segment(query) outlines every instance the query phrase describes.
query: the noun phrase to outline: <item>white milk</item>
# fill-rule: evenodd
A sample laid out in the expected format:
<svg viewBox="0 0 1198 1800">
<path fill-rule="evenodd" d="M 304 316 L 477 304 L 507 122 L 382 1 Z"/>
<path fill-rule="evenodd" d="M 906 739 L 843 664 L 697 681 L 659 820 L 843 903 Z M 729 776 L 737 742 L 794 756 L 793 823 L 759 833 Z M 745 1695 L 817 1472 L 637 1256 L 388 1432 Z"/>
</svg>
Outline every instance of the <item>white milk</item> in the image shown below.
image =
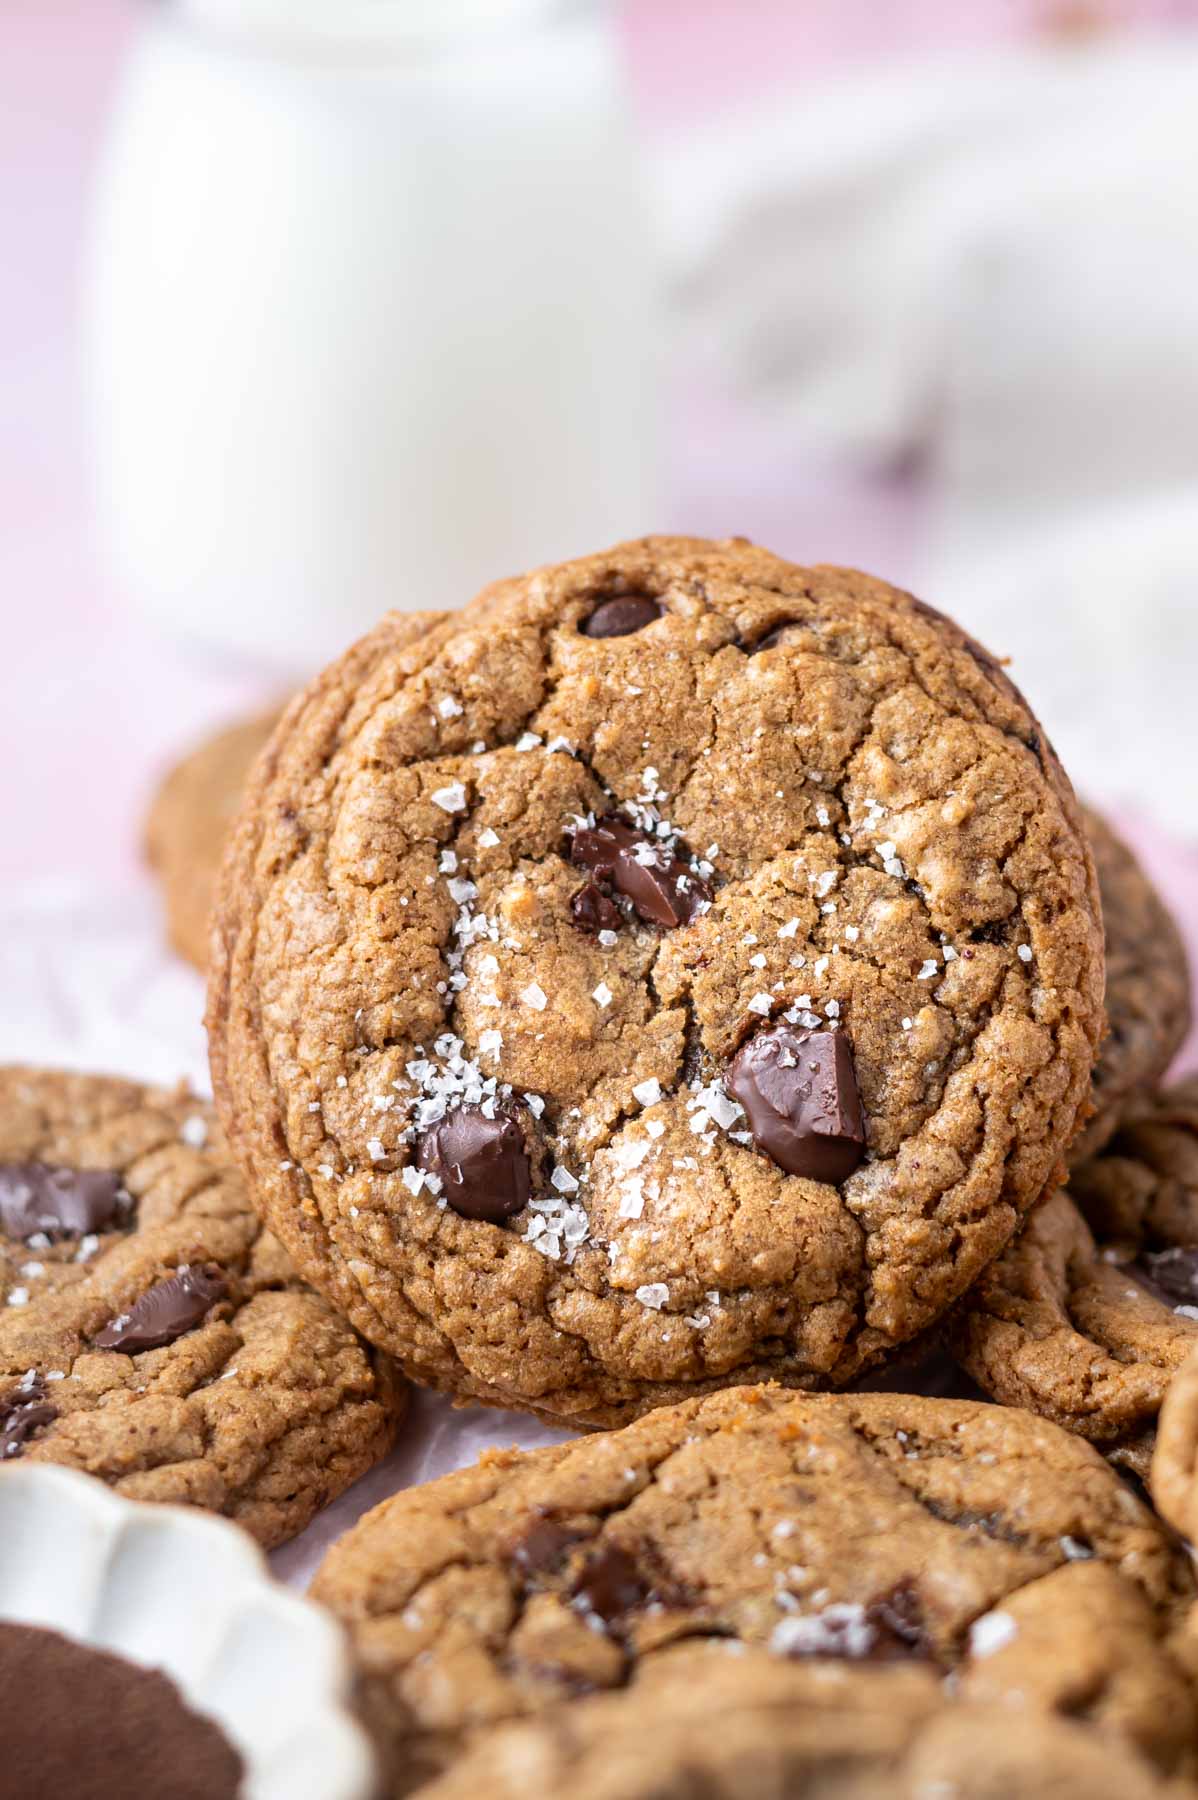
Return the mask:
<svg viewBox="0 0 1198 1800">
<path fill-rule="evenodd" d="M 603 9 L 541 0 L 287 0 L 193 0 L 148 21 L 124 81 L 97 195 L 88 340 L 99 512 L 124 588 L 147 609 L 188 638 L 295 669 L 330 655 L 386 610 L 459 605 L 488 579 L 653 528 L 654 280 L 645 201 Z"/>
</svg>

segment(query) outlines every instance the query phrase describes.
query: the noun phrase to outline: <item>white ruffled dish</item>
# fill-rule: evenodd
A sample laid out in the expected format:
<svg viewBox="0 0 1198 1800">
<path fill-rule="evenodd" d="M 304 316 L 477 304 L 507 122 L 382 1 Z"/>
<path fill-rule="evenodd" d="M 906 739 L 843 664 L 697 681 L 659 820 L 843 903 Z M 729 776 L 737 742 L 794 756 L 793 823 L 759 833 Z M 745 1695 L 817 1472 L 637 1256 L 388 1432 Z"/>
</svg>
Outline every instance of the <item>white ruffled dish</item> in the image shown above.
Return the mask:
<svg viewBox="0 0 1198 1800">
<path fill-rule="evenodd" d="M 231 1524 L 195 1510 L 126 1501 L 86 1475 L 43 1465 L 11 1465 L 0 1472 L 0 1621 L 40 1626 L 168 1674 L 192 1708 L 216 1721 L 244 1760 L 243 1800 L 367 1800 L 377 1792 L 377 1770 L 368 1739 L 348 1710 L 349 1662 L 340 1630 L 321 1610 L 275 1583 L 255 1545 Z"/>
</svg>

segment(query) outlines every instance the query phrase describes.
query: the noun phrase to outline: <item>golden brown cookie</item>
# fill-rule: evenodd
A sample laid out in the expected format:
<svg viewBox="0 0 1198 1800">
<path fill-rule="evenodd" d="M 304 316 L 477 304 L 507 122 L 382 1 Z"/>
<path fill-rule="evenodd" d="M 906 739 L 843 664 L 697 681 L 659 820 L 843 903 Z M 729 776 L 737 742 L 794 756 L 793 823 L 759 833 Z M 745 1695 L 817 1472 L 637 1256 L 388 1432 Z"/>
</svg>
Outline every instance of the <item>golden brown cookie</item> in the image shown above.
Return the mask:
<svg viewBox="0 0 1198 1800">
<path fill-rule="evenodd" d="M 1103 1038 L 1093 1076 L 1093 1101 L 1096 1111 L 1072 1146 L 1069 1162 L 1074 1165 L 1095 1154 L 1109 1140 L 1130 1100 L 1162 1079 L 1189 1030 L 1191 1015 L 1191 982 L 1184 945 L 1171 914 L 1134 854 L 1099 814 L 1086 807 L 1085 819 L 1097 869 L 1105 929 L 1107 1035 Z"/>
<path fill-rule="evenodd" d="M 0 1076 L 0 1465 L 16 1456 L 71 1466 L 97 1476 L 131 1498 L 194 1504 L 232 1517 L 267 1546 L 283 1541 L 390 1450 L 406 1405 L 406 1387 L 385 1356 L 369 1349 L 322 1298 L 299 1283 L 282 1246 L 263 1230 L 229 1161 L 212 1110 L 182 1090 L 166 1092 L 111 1078 L 7 1067 Z"/>
<path fill-rule="evenodd" d="M 743 542 L 652 539 L 497 585 L 413 644 L 403 619 L 388 618 L 295 702 L 257 770 L 223 883 L 208 1019 L 218 1104 L 262 1207 L 308 1277 L 421 1380 L 464 1396 L 598 1424 L 747 1376 L 774 1375 L 802 1387 L 839 1386 L 926 1328 L 995 1256 L 1056 1172 L 1084 1105 L 1101 1021 L 1102 947 L 1093 869 L 1072 791 L 1024 703 L 992 660 L 940 614 L 861 574 L 797 568 Z"/>
<path fill-rule="evenodd" d="M 999 1705 L 945 1701 L 940 1684 L 928 1671 L 908 1667 L 793 1663 L 717 1643 L 665 1653 L 625 1690 L 578 1700 L 537 1718 L 489 1731 L 444 1776 L 423 1790 L 430 1800 L 527 1800 L 528 1796 L 577 1800 L 857 1800 L 1124 1800 L 1189 1796 L 1198 1792 L 1184 1779 L 1167 1779 L 1134 1750 L 1081 1724 Z"/>
<path fill-rule="evenodd" d="M 1105 1447 L 1128 1444 L 1152 1426 L 1173 1376 L 1198 1345 L 1198 1307 L 1172 1295 L 1152 1277 L 1161 1260 L 1149 1252 L 1146 1260 L 1127 1258 L 1116 1248 L 1099 1245 L 1067 1189 L 1059 1191 L 1035 1210 L 1017 1240 L 987 1269 L 961 1305 L 950 1336 L 961 1365 L 988 1395 L 1009 1405 L 1026 1407 Z M 1165 1279 L 1174 1261 L 1166 1252 Z"/>
<path fill-rule="evenodd" d="M 1176 1372 L 1198 1346 L 1198 1080 L 1171 1089 L 1139 1094 L 1124 1102 L 1127 1120 L 1102 1152 L 1073 1169 L 1068 1189 L 1056 1193 L 1034 1211 L 1020 1235 L 983 1274 L 954 1314 L 949 1337 L 961 1365 L 988 1395 L 1007 1404 L 1029 1408 L 1088 1438 L 1142 1477 L 1147 1475 L 1156 1416 Z"/>
<path fill-rule="evenodd" d="M 475 1467 L 395 1496 L 367 1515 L 327 1556 L 312 1591 L 349 1626 L 368 1708 L 402 1792 L 449 1762 L 484 1729 L 511 1719 L 544 1717 L 586 1693 L 635 1688 L 659 1660 L 700 1639 L 726 1656 L 730 1647 L 853 1675 L 888 1664 L 939 1696 L 1067 1714 L 1136 1744 L 1168 1770 L 1188 1764 L 1197 1728 L 1187 1680 L 1168 1646 L 1194 1591 L 1190 1563 L 1172 1536 L 1088 1444 L 1021 1410 L 897 1395 L 803 1396 L 772 1388 L 735 1389 L 652 1413 L 625 1429 L 530 1453 L 490 1453 Z"/>
<path fill-rule="evenodd" d="M 1198 1076 L 1191 1076 L 1169 1087 L 1137 1093 L 1126 1109 L 1123 1123 L 1103 1154 L 1088 1161 L 1070 1173 L 1070 1188 L 1100 1242 L 1124 1255 L 1170 1252 L 1167 1265 L 1173 1267 L 1178 1298 L 1198 1300 L 1198 1254 L 1193 1259 L 1184 1253 L 1198 1246 Z M 1191 1263 L 1194 1273 L 1192 1289 L 1186 1286 Z"/>
<path fill-rule="evenodd" d="M 254 760 L 266 743 L 280 715 L 277 708 L 258 717 L 232 725 L 194 748 L 168 773 L 154 795 L 145 828 L 145 852 L 162 885 L 168 935 L 176 951 L 202 970 L 206 967 L 212 902 L 221 857 Z"/>
<path fill-rule="evenodd" d="M 1191 1544 L 1198 1542 L 1198 1354 L 1197 1350 L 1174 1380 L 1161 1411 L 1152 1462 L 1149 1485 L 1154 1503 L 1164 1518 Z"/>
</svg>

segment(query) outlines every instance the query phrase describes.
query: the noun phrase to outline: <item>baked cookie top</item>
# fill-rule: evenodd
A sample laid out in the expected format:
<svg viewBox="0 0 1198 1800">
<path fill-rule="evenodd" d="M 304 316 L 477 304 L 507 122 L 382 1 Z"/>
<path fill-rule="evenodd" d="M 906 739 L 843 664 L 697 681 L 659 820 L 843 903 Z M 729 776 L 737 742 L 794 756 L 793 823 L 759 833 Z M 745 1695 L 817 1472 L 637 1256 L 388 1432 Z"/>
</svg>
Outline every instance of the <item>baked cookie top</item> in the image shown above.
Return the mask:
<svg viewBox="0 0 1198 1800">
<path fill-rule="evenodd" d="M 1098 873 L 1105 932 L 1107 1034 L 1101 1044 L 1093 1076 L 1094 1113 L 1070 1149 L 1070 1162 L 1074 1165 L 1099 1151 L 1116 1129 L 1123 1111 L 1139 1091 L 1160 1081 L 1185 1038 L 1191 1022 L 1191 983 L 1185 948 L 1174 919 L 1136 856 L 1101 816 L 1089 807 L 1082 809 Z"/>
<path fill-rule="evenodd" d="M 268 1546 L 287 1538 L 391 1448 L 406 1404 L 406 1387 L 385 1356 L 365 1345 L 324 1299 L 300 1284 L 280 1243 L 261 1227 L 226 1153 L 212 1111 L 185 1091 L 165 1092 L 118 1079 L 21 1068 L 0 1068 L 0 1465 L 17 1456 L 80 1468 L 133 1498 L 195 1504 L 234 1518 Z"/>
<path fill-rule="evenodd" d="M 1008 1706 L 946 1701 L 936 1679 L 914 1667 L 796 1663 L 717 1644 L 668 1652 L 627 1689 L 579 1700 L 541 1717 L 491 1730 L 440 1779 L 423 1790 L 430 1800 L 525 1800 L 528 1795 L 570 1795 L 573 1800 L 744 1800 L 745 1795 L 834 1796 L 841 1800 L 1060 1800 L 1068 1794 L 1094 1800 L 1146 1800 L 1150 1796 L 1193 1794 L 1187 1783 L 1163 1778 L 1146 1758 L 1087 1726 L 1025 1710 L 1014 1730 Z"/>
<path fill-rule="evenodd" d="M 745 543 L 658 538 L 502 583 L 413 642 L 405 619 L 390 617 L 293 703 L 257 771 L 224 874 L 208 1019 L 218 1105 L 263 1208 L 309 1278 L 423 1380 L 464 1395 L 599 1424 L 746 1375 L 836 1386 L 927 1327 L 1007 1242 L 1020 1216 L 1054 1177 L 1085 1102 L 1101 1021 L 1102 941 L 1093 868 L 1072 791 L 1028 710 L 997 665 L 941 614 L 848 570 L 800 569 Z"/>
<path fill-rule="evenodd" d="M 731 1390 L 657 1411 L 623 1429 L 531 1453 L 491 1452 L 476 1466 L 387 1500 L 333 1546 L 312 1588 L 348 1625 L 374 1726 L 393 1751 L 394 1779 L 402 1790 L 449 1761 L 483 1726 L 546 1713 L 587 1692 L 627 1687 L 682 1643 L 742 1647 L 781 1658 L 849 1666 L 896 1664 L 944 1695 L 1068 1712 L 1132 1738 L 1168 1768 L 1190 1755 L 1196 1727 L 1185 1678 L 1166 1641 L 1187 1607 L 1194 1582 L 1184 1550 L 1092 1447 L 1031 1414 L 987 1405 L 882 1394 L 805 1397 L 771 1387 Z"/>
<path fill-rule="evenodd" d="M 145 854 L 161 881 L 168 935 L 175 950 L 201 970 L 207 965 L 211 910 L 220 862 L 254 760 L 266 743 L 280 715 L 277 709 L 231 725 L 192 748 L 167 774 L 154 794 L 145 826 Z"/>
</svg>

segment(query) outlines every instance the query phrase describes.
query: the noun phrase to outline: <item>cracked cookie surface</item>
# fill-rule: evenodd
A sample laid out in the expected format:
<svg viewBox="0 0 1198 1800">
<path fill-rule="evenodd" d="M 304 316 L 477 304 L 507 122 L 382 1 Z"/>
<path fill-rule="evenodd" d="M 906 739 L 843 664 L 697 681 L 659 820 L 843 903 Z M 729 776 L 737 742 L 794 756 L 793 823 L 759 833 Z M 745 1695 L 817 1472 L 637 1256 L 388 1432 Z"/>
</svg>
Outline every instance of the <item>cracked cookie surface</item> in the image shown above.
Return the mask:
<svg viewBox="0 0 1198 1800">
<path fill-rule="evenodd" d="M 773 1387 L 734 1389 L 658 1411 L 621 1430 L 531 1453 L 491 1452 L 475 1467 L 384 1501 L 329 1552 L 312 1589 L 348 1625 L 368 1707 L 401 1792 L 450 1762 L 478 1732 L 508 1719 L 543 1717 L 593 1691 L 630 1690 L 683 1647 L 727 1654 L 729 1643 L 791 1663 L 837 1667 L 848 1680 L 886 1669 L 937 1696 L 1067 1713 L 1137 1744 L 1167 1770 L 1188 1767 L 1196 1733 L 1186 1674 L 1170 1648 L 1193 1592 L 1189 1562 L 1170 1534 L 1090 1446 L 1030 1414 L 987 1405 L 895 1395 L 801 1396 Z"/>
<path fill-rule="evenodd" d="M 364 1343 L 323 1298 L 300 1283 L 280 1243 L 262 1228 L 225 1150 L 211 1109 L 185 1092 L 150 1089 L 128 1081 L 23 1068 L 0 1069 L 0 1465 L 15 1456 L 80 1468 L 132 1498 L 194 1504 L 230 1516 L 268 1546 L 285 1540 L 390 1449 L 406 1404 L 406 1386 L 386 1357 Z"/>
<path fill-rule="evenodd" d="M 1093 1076 L 1094 1114 L 1069 1150 L 1073 1166 L 1099 1151 L 1117 1128 L 1122 1113 L 1141 1090 L 1160 1081 L 1185 1038 L 1191 1019 L 1191 985 L 1185 949 L 1173 917 L 1133 852 L 1099 814 L 1087 806 L 1083 812 L 1098 874 L 1105 934 L 1107 1034 L 1101 1044 Z"/>
<path fill-rule="evenodd" d="M 944 1701 L 937 1680 L 921 1670 L 789 1664 L 752 1652 L 730 1656 L 718 1645 L 666 1654 L 626 1690 L 576 1701 L 535 1720 L 494 1729 L 426 1792 L 429 1800 L 523 1800 L 529 1795 L 587 1800 L 742 1800 L 751 1795 L 806 1800 L 1025 1800 L 1138 1800 L 1195 1793 L 1185 1779 L 1165 1779 L 1145 1758 L 1080 1724 L 1022 1711 L 1014 1724 L 1009 1706 Z"/>
<path fill-rule="evenodd" d="M 928 1327 L 1006 1244 L 1022 1214 L 1055 1178 L 1084 1106 L 1101 1019 L 1102 947 L 1093 867 L 1073 794 L 1029 712 L 998 666 L 942 616 L 865 575 L 798 568 L 742 543 L 655 538 L 497 585 L 414 640 L 406 618 L 391 616 L 292 704 L 256 772 L 224 875 L 208 1010 L 214 1081 L 226 1128 L 266 1213 L 307 1277 L 421 1380 L 463 1396 L 602 1425 L 694 1392 L 765 1375 L 813 1388 L 842 1385 Z M 865 1130 L 857 1166 L 837 1184 L 785 1171 L 754 1140 L 722 1077 L 745 1041 L 788 1020 L 798 1031 L 846 1037 Z M 533 1191 L 520 1211 L 462 1217 L 427 1134 L 447 1109 L 514 1105 Z M 474 1133 L 458 1198 L 501 1149 Z M 853 1120 L 852 1094 L 832 1090 L 826 1117 Z"/>
</svg>

